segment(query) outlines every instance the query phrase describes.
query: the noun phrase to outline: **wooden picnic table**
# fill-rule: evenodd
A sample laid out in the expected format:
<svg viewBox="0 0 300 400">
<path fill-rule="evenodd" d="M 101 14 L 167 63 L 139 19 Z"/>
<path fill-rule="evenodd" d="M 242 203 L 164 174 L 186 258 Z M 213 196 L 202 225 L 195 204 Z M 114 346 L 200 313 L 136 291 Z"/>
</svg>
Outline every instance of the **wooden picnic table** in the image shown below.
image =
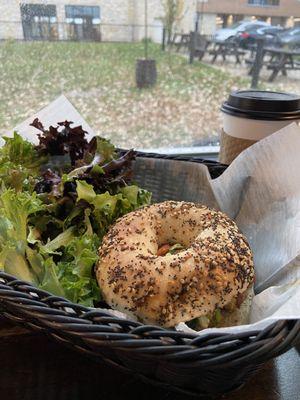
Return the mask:
<svg viewBox="0 0 300 400">
<path fill-rule="evenodd" d="M 269 82 L 273 82 L 276 78 L 280 72 L 285 76 L 287 76 L 287 70 L 300 70 L 300 50 L 294 50 L 282 48 L 274 47 L 270 47 L 266 46 L 263 49 L 261 65 L 266 67 L 267 69 L 272 70 L 271 74 L 269 78 Z M 254 63 L 252 59 L 247 61 L 251 66 L 249 71 L 249 75 L 253 74 L 252 73 Z M 299 61 L 295 58 L 299 57 Z"/>
<path fill-rule="evenodd" d="M 300 57 L 300 51 L 286 49 L 280 48 L 265 47 L 264 50 L 265 54 L 270 54 L 271 58 L 267 68 L 273 70 L 269 78 L 270 83 L 271 81 L 272 83 L 280 72 L 285 76 L 287 75 L 287 70 L 300 70 L 300 65 L 299 61 L 295 60 L 295 57 Z"/>
<path fill-rule="evenodd" d="M 172 45 L 176 46 L 176 51 L 179 52 L 182 47 L 187 47 L 188 49 L 190 42 L 190 34 L 188 33 L 175 33 L 172 40 Z"/>
<path fill-rule="evenodd" d="M 241 60 L 240 57 L 246 54 L 246 52 L 240 49 L 237 43 L 234 41 L 226 40 L 228 41 L 217 41 L 213 40 L 209 42 L 212 46 L 213 47 L 209 50 L 209 54 L 213 56 L 211 61 L 212 65 L 217 59 L 220 55 L 223 59 L 223 61 L 226 61 L 226 57 L 231 55 L 235 56 L 236 60 L 236 64 L 241 64 Z"/>
</svg>

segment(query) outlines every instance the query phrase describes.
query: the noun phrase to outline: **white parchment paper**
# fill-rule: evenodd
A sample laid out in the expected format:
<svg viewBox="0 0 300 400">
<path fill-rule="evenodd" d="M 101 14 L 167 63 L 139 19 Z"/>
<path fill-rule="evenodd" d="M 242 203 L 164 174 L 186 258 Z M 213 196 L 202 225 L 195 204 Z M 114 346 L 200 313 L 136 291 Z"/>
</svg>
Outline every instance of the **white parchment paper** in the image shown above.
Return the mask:
<svg viewBox="0 0 300 400">
<path fill-rule="evenodd" d="M 218 179 L 211 180 L 205 166 L 191 163 L 181 163 L 178 179 L 182 178 L 184 191 L 179 199 L 201 202 L 218 208 L 234 219 L 247 238 L 253 251 L 256 275 L 256 295 L 253 301 L 249 325 L 235 327 L 207 329 L 197 333 L 201 336 L 209 331 L 228 332 L 239 332 L 251 329 L 261 329 L 278 319 L 300 319 L 300 129 L 296 124 L 292 124 L 257 143 L 242 153 Z M 46 126 L 68 118 L 76 124 L 81 124 L 89 133 L 89 137 L 95 135 L 93 131 L 67 99 L 62 96 L 36 114 Z M 32 116 L 15 128 L 25 137 L 34 142 L 36 141 L 36 131 L 28 126 L 34 120 Z M 193 331 L 182 323 L 177 326 L 178 330 Z M 164 175 L 175 173 L 169 170 L 165 161 Z M 109 312 L 128 318 L 124 314 L 110 310 Z"/>
<path fill-rule="evenodd" d="M 234 161 L 221 177 L 210 182 L 216 200 L 220 209 L 234 219 L 239 227 L 246 236 L 253 251 L 256 276 L 256 295 L 253 301 L 250 320 L 252 329 L 262 328 L 274 321 L 280 319 L 300 319 L 300 249 L 300 128 L 295 124 L 291 124 L 247 149 Z M 239 327 L 221 328 L 225 332 L 235 332 L 249 329 L 250 325 Z M 187 329 L 186 324 L 180 324 L 178 329 Z"/>
</svg>

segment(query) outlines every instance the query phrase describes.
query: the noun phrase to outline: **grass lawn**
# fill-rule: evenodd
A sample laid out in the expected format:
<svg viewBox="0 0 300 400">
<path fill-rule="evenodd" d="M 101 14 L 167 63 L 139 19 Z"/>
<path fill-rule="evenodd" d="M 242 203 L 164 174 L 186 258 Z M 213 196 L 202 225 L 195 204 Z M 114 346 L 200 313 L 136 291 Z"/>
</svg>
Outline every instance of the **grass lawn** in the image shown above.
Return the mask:
<svg viewBox="0 0 300 400">
<path fill-rule="evenodd" d="M 10 41 L 0 44 L 0 112 L 1 134 L 53 100 L 62 93 L 68 97 L 97 132 L 112 139 L 115 144 L 125 147 L 151 147 L 189 145 L 204 143 L 209 139 L 216 139 L 220 125 L 219 108 L 222 102 L 231 90 L 248 86 L 248 81 L 197 62 L 191 67 L 183 56 L 161 52 L 159 45 L 150 44 L 150 56 L 156 59 L 158 64 L 158 82 L 155 88 L 141 91 L 135 88 L 135 59 L 143 57 L 143 44 L 85 43 L 47 42 L 43 43 L 35 42 L 19 43 Z"/>
</svg>

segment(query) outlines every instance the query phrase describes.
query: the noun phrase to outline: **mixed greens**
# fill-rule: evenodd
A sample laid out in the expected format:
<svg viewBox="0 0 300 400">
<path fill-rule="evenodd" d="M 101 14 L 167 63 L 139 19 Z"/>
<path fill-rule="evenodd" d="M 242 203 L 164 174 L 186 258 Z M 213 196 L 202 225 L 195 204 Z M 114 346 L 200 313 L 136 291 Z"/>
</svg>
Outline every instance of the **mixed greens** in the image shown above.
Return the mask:
<svg viewBox="0 0 300 400">
<path fill-rule="evenodd" d="M 132 162 L 136 154 L 131 150 L 121 155 L 110 142 L 100 137 L 95 137 L 89 142 L 85 139 L 86 133 L 81 126 L 71 128 L 72 122 L 65 121 L 47 130 L 37 118 L 32 125 L 39 130 L 39 144 L 36 146 L 25 140 L 15 131 L 13 138 L 4 138 L 5 144 L 0 150 L 0 269 L 19 278 L 27 281 L 54 294 L 91 307 L 100 300 L 101 295 L 94 276 L 94 267 L 97 261 L 97 251 L 103 237 L 113 222 L 119 217 L 137 208 L 150 203 L 151 197 L 150 193 L 131 183 L 132 177 Z"/>
</svg>

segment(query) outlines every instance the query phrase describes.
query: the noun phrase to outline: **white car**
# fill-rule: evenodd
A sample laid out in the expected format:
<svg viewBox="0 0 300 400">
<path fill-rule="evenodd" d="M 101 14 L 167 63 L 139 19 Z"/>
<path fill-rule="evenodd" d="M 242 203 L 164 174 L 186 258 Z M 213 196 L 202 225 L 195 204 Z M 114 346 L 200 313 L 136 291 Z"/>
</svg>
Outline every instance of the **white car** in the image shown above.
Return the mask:
<svg viewBox="0 0 300 400">
<path fill-rule="evenodd" d="M 217 30 L 213 38 L 217 41 L 225 41 L 232 38 L 236 36 L 236 34 L 237 34 L 246 30 L 252 29 L 259 26 L 263 27 L 265 26 L 269 26 L 271 25 L 267 23 L 262 21 L 254 21 L 244 20 L 234 24 L 228 28 L 224 28 Z"/>
</svg>

